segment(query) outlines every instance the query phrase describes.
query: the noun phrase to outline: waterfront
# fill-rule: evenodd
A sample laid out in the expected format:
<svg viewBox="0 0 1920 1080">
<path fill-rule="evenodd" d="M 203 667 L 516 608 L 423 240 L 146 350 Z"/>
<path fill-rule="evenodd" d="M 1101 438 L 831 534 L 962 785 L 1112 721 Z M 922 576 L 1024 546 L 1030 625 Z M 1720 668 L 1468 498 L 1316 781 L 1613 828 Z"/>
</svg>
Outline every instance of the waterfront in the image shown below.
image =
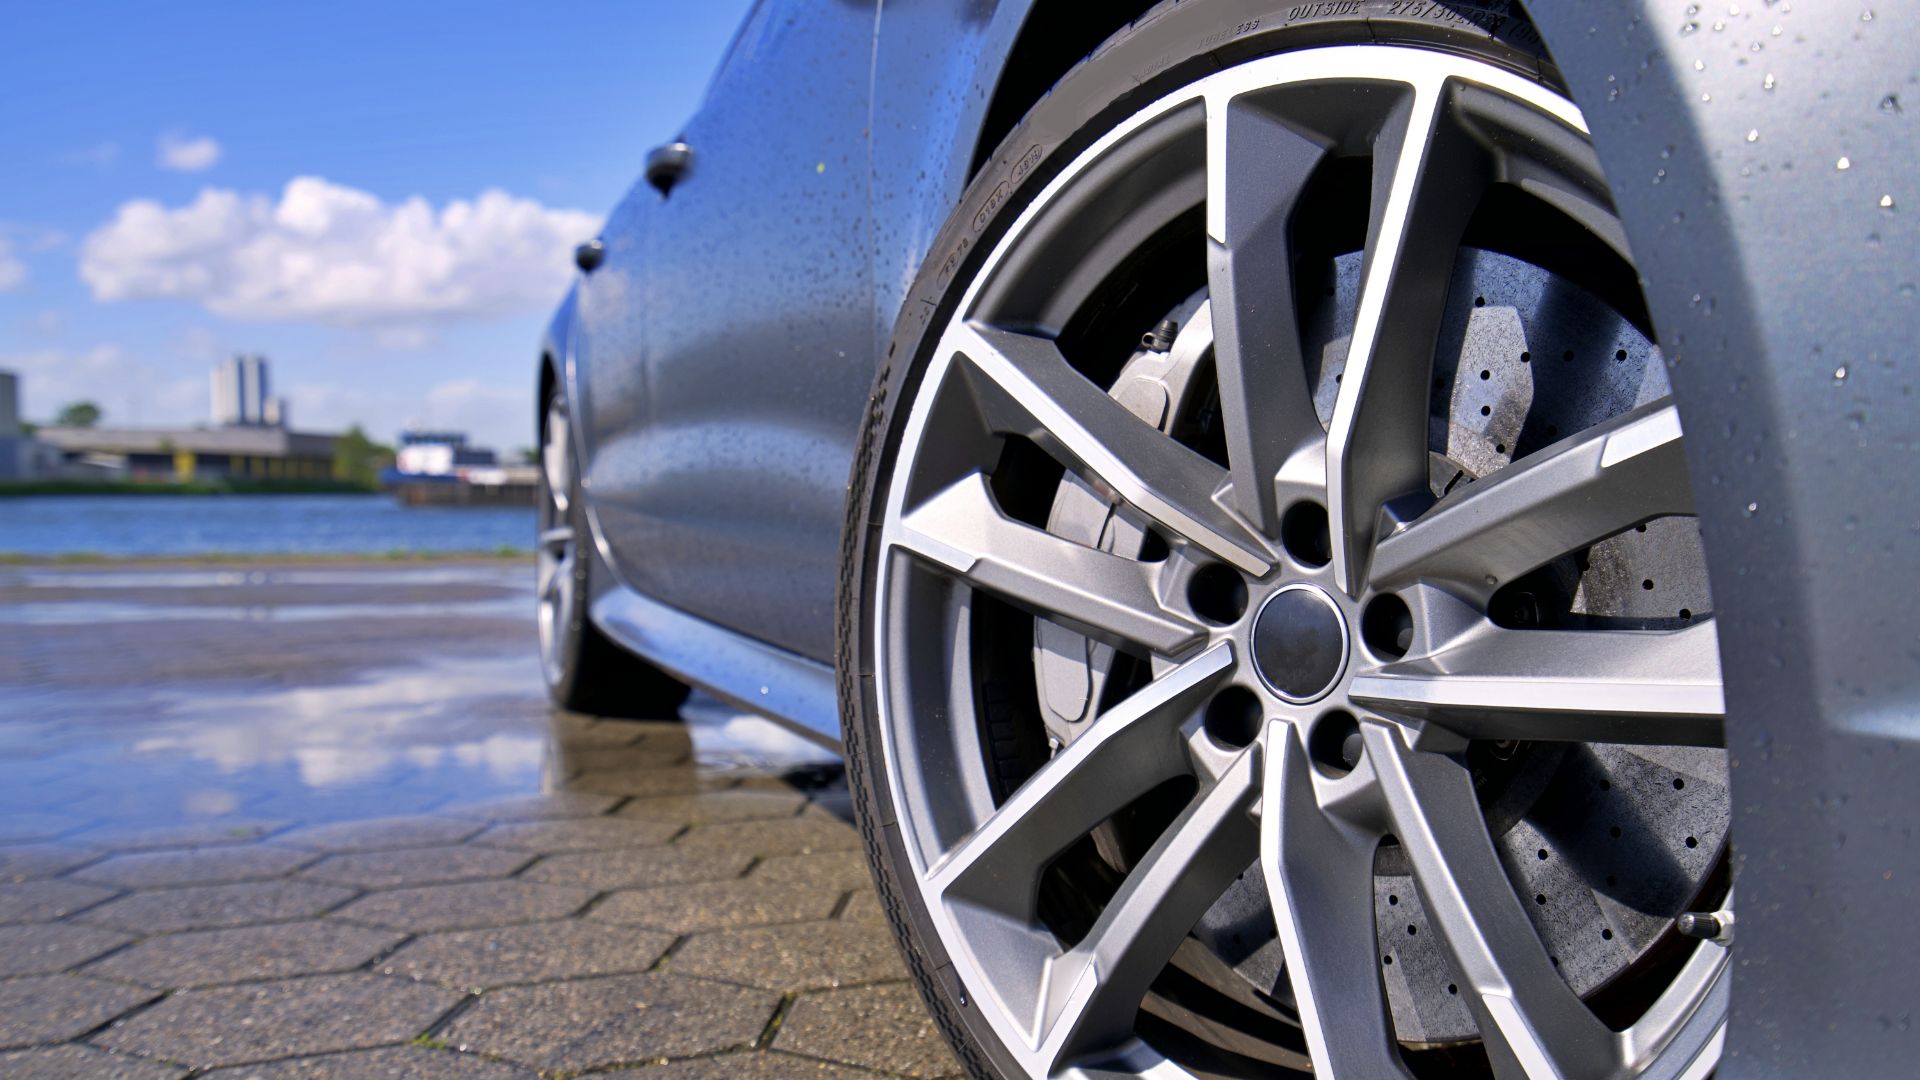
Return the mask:
<svg viewBox="0 0 1920 1080">
<path fill-rule="evenodd" d="M 145 557 L 278 554 L 282 555 L 479 552 L 531 549 L 535 525 L 534 510 L 514 507 L 406 507 L 387 494 L 357 495 L 109 495 L 41 496 L 0 499 L 0 554 L 51 557 L 87 554 L 115 557 Z"/>
</svg>

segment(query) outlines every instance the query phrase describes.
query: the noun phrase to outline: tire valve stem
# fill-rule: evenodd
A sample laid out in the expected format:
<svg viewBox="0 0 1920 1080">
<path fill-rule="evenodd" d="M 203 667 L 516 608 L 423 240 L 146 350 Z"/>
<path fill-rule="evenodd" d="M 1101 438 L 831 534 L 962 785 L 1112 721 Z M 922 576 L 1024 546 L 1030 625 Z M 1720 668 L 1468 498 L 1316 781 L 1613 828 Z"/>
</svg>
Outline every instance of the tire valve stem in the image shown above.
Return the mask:
<svg viewBox="0 0 1920 1080">
<path fill-rule="evenodd" d="M 1716 912 L 1683 912 L 1676 920 L 1676 929 L 1685 936 L 1726 945 L 1732 943 L 1735 921 L 1732 909 L 1724 909 Z"/>
<path fill-rule="evenodd" d="M 1148 351 L 1163 353 L 1171 350 L 1180 325 L 1174 320 L 1169 318 L 1161 321 L 1154 329 L 1143 335 L 1141 346 Z"/>
</svg>

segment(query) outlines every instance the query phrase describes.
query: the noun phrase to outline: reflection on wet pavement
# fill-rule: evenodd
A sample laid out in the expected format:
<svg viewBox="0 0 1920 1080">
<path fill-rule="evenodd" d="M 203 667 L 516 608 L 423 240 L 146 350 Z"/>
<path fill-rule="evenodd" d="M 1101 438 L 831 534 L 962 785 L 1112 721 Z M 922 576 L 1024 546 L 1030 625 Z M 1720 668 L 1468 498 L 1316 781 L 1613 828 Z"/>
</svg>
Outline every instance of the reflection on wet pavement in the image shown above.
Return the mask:
<svg viewBox="0 0 1920 1080">
<path fill-rule="evenodd" d="M 547 708 L 533 651 L 530 574 L 522 562 L 472 564 L 0 569 L 0 1076 L 562 1076 L 669 1060 L 662 1076 L 943 1074 L 956 1071 L 910 990 L 864 873 L 835 756 L 783 728 L 696 694 L 674 717 L 635 721 L 579 717 Z"/>
</svg>

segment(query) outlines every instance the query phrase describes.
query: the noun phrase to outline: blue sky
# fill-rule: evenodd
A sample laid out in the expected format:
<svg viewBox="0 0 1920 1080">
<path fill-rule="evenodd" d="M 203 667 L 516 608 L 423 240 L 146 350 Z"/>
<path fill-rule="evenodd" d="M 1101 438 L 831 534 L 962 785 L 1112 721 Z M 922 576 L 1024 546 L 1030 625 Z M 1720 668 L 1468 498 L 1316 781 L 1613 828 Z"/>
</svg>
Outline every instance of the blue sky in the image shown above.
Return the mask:
<svg viewBox="0 0 1920 1080">
<path fill-rule="evenodd" d="M 356 420 L 386 438 L 408 423 L 462 427 L 502 449 L 531 443 L 529 385 L 539 329 L 568 282 L 567 250 L 586 236 L 636 179 L 648 148 L 672 136 L 691 114 L 750 0 L 531 3 L 443 2 L 285 4 L 250 2 L 9 4 L 0 49 L 0 368 L 20 372 L 25 415 L 42 420 L 76 397 L 97 400 L 111 424 L 191 424 L 207 419 L 206 370 L 236 350 L 268 355 L 276 391 L 290 398 L 295 427 L 328 431 Z"/>
</svg>

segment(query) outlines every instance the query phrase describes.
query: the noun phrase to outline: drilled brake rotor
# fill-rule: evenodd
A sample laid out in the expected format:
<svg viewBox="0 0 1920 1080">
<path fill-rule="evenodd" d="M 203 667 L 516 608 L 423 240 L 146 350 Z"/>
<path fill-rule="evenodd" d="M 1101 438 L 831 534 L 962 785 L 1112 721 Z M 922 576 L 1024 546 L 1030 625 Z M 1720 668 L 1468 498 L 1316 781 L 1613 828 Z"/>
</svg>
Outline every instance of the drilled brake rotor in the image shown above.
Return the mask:
<svg viewBox="0 0 1920 1080">
<path fill-rule="evenodd" d="M 1470 753 L 1489 827 L 1509 878 L 1560 972 L 1574 991 L 1589 998 L 1644 965 L 1679 913 L 1690 909 L 1724 855 L 1729 813 L 1724 751 L 1709 748 L 1560 744 L 1476 745 Z M 1660 353 L 1633 324 L 1582 288 L 1519 259 L 1469 247 L 1459 257 L 1436 355 L 1429 425 L 1430 481 L 1435 497 L 1492 474 L 1516 459 L 1670 392 Z M 1712 610 L 1696 523 L 1678 517 L 1654 520 L 1518 580 L 1495 596 L 1489 615 L 1511 625 L 1670 629 L 1707 616 Z M 1375 912 L 1382 975 L 1398 1037 L 1413 1046 L 1459 1042 L 1479 1033 L 1397 848 L 1388 844 L 1376 861 Z M 1204 424 L 1215 401 L 1211 321 L 1204 291 L 1173 308 L 1122 369 L 1109 393 L 1142 420 L 1174 435 Z M 1087 728 L 1114 679 L 1129 677 L 1112 649 L 1047 620 L 1037 620 L 1034 656 L 1038 698 L 1050 741 L 1064 746 Z M 1259 993 L 1284 1002 L 1288 996 L 1261 874 L 1251 868 L 1194 927 L 1193 939 Z M 1361 255 L 1339 256 L 1303 330 L 1316 408 L 1324 426 L 1331 416 L 1357 305 Z M 1048 530 L 1076 542 L 1137 558 L 1155 540 L 1111 500 L 1069 472 L 1055 494 Z M 1103 857 L 1121 863 L 1133 856 L 1115 837 L 1095 835 Z"/>
</svg>

